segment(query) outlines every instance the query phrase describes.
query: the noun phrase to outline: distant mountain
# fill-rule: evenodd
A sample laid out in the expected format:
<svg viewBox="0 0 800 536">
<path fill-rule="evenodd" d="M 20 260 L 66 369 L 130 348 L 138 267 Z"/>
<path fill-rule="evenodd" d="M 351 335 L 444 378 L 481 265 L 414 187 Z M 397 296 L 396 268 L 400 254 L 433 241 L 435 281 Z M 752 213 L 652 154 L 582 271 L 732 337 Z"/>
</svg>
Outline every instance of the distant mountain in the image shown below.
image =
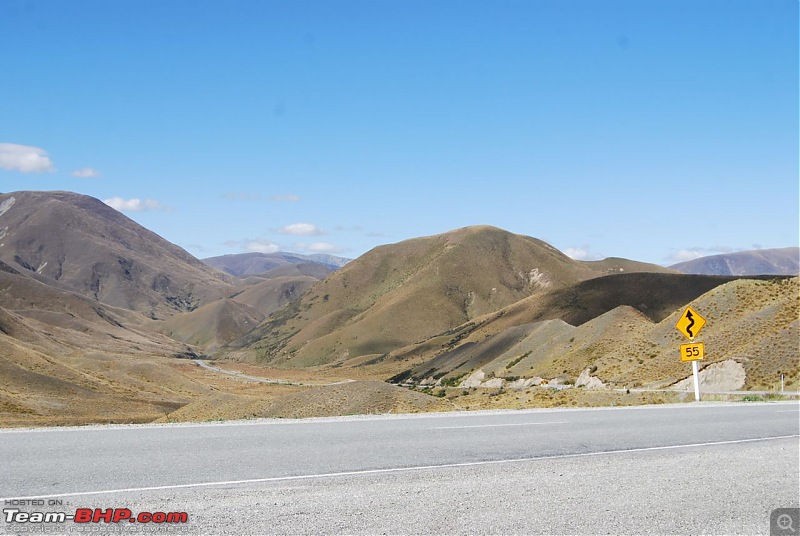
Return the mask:
<svg viewBox="0 0 800 536">
<path fill-rule="evenodd" d="M 300 254 L 301 257 L 311 261 L 315 262 L 334 268 L 340 268 L 353 260 L 350 258 L 346 258 L 328 254 Z"/>
<path fill-rule="evenodd" d="M 298 271 L 306 275 L 320 275 L 320 267 L 326 268 L 325 274 L 340 268 L 351 260 L 324 254 L 314 254 L 310 255 L 281 252 L 274 253 L 253 253 L 233 254 L 202 259 L 204 263 L 226 273 L 239 277 L 244 277 L 252 275 L 265 275 L 277 268 L 292 266 L 298 267 Z"/>
<path fill-rule="evenodd" d="M 140 312 L 154 318 L 165 317 L 180 311 L 189 311 L 233 292 L 232 278 L 214 269 L 95 198 L 68 192 L 26 192 L 0 194 L 0 260 L 27 276 L 59 289 L 76 292 L 105 304 Z"/>
<path fill-rule="evenodd" d="M 521 300 L 611 273 L 652 272 L 673 272 L 663 267 L 621 259 L 592 263 L 573 260 L 543 241 L 488 226 L 475 226 L 435 236 L 414 239 L 373 249 L 315 285 L 299 300 L 274 313 L 258 328 L 233 344 L 239 355 L 287 366 L 304 366 L 335 362 L 356 362 L 364 356 L 379 355 L 430 337 Z"/>
<path fill-rule="evenodd" d="M 724 275 L 746 276 L 751 275 L 800 275 L 800 248 L 796 247 L 756 250 L 708 256 L 675 264 L 669 267 L 684 273 L 691 274 Z"/>
</svg>

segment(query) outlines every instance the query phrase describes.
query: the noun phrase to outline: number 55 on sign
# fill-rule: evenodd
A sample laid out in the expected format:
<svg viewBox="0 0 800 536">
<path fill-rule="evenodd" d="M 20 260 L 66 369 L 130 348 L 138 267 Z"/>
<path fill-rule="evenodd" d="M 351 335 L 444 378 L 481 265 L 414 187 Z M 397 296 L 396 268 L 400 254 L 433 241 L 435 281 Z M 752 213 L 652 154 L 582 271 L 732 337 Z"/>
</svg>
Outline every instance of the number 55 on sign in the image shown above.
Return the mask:
<svg viewBox="0 0 800 536">
<path fill-rule="evenodd" d="M 700 342 L 701 343 L 696 343 L 684 344 L 680 345 L 681 359 L 683 361 L 689 361 L 702 360 L 704 357 L 704 343 Z"/>
</svg>

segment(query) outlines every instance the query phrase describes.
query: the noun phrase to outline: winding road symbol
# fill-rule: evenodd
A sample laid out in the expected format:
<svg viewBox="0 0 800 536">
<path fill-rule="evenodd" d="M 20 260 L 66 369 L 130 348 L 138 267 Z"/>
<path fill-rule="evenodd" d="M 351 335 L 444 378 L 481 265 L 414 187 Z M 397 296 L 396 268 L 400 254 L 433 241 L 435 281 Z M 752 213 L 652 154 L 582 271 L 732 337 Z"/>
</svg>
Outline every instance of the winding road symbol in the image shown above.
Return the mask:
<svg viewBox="0 0 800 536">
<path fill-rule="evenodd" d="M 695 323 L 694 318 L 691 311 L 687 310 L 685 314 L 686 318 L 689 319 L 689 323 L 685 328 L 686 332 L 688 333 L 690 338 L 693 338 L 694 336 L 693 332 L 691 330 Z"/>
<path fill-rule="evenodd" d="M 704 325 L 705 325 L 706 321 L 700 314 L 689 306 L 686 309 L 679 319 L 675 327 L 689 339 L 692 340 L 697 336 Z"/>
</svg>

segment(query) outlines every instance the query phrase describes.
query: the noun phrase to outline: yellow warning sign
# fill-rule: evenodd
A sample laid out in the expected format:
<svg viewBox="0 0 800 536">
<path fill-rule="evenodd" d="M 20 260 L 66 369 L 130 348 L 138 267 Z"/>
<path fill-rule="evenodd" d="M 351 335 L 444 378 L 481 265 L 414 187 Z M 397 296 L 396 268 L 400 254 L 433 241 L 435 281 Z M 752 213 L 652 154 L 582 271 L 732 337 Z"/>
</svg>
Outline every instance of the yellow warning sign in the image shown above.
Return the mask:
<svg viewBox="0 0 800 536">
<path fill-rule="evenodd" d="M 675 327 L 688 338 L 692 340 L 697 336 L 699 332 L 706 323 L 706 320 L 689 305 L 683 313 L 676 324 Z"/>
</svg>

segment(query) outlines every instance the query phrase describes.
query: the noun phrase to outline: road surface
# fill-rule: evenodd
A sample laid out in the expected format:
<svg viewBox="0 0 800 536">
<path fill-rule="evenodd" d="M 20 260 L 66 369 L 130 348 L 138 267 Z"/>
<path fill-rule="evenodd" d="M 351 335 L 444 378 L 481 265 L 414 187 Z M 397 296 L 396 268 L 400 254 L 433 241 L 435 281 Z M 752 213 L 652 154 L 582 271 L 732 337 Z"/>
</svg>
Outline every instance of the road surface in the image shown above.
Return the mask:
<svg viewBox="0 0 800 536">
<path fill-rule="evenodd" d="M 772 509 L 799 506 L 800 470 L 799 466 L 800 408 L 797 403 L 695 404 L 625 408 L 480 412 L 301 420 L 269 420 L 173 425 L 114 426 L 0 431 L 0 498 L 5 508 L 26 511 L 126 508 L 134 512 L 187 512 L 189 523 L 178 528 L 192 534 L 479 534 L 714 533 L 768 534 Z M 21 533 L 20 524 L 0 523 L 0 532 Z M 67 534 L 85 526 L 68 522 L 55 526 Z M 153 528 L 138 524 L 124 524 L 125 531 Z M 101 523 L 92 529 L 121 528 Z"/>
</svg>

